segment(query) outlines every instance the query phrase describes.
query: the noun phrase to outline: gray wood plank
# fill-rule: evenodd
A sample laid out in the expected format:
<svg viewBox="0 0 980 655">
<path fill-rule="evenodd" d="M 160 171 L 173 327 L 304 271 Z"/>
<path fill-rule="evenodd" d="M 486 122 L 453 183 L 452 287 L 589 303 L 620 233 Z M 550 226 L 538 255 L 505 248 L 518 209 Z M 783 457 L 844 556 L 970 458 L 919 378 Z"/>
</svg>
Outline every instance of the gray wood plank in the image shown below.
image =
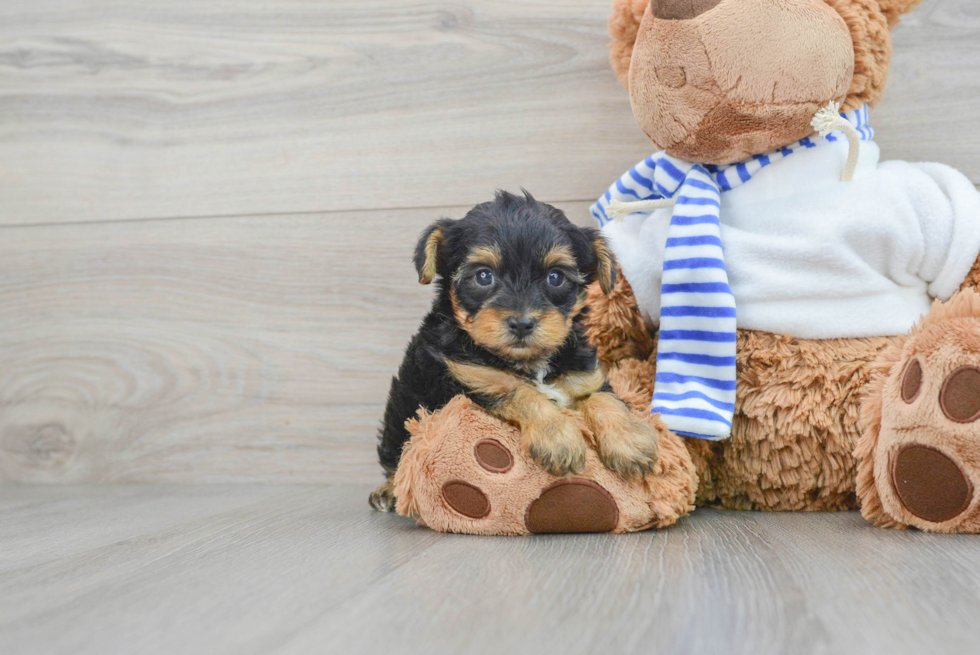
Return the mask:
<svg viewBox="0 0 980 655">
<path fill-rule="evenodd" d="M 238 498 L 238 507 L 202 509 L 216 488 L 135 486 L 116 488 L 105 485 L 95 488 L 59 487 L 80 500 L 74 522 L 58 527 L 42 517 L 0 515 L 5 524 L 14 526 L 25 538 L 10 546 L 19 566 L 0 572 L 0 653 L 88 653 L 127 652 L 156 653 L 263 653 L 361 588 L 422 552 L 441 535 L 416 529 L 406 520 L 377 523 L 367 505 L 367 487 L 221 487 L 220 494 Z M 73 538 L 78 532 L 104 535 L 81 546 Z M 59 544 L 65 552 L 53 557 L 50 546 Z M 404 540 L 406 528 L 413 536 Z"/>
<path fill-rule="evenodd" d="M 440 542 L 406 567 L 396 571 L 302 633 L 277 653 L 338 652 L 381 653 L 386 651 L 443 653 L 508 651 L 578 653 L 854 653 L 975 652 L 978 633 L 973 618 L 980 604 L 980 577 L 974 564 L 980 548 L 975 536 L 957 536 L 946 539 L 915 533 L 887 532 L 869 526 L 856 514 L 767 514 L 700 510 L 670 530 L 612 539 L 604 536 L 546 537 L 524 540 L 461 538 L 464 543 Z M 384 629 L 351 630 L 367 615 L 387 617 Z"/>
<path fill-rule="evenodd" d="M 245 0 L 142 2 L 131 0 L 3 2 L 0 17 L 0 223 L 15 224 L 474 204 L 492 188 L 526 186 L 540 197 L 557 200 L 591 200 L 651 148 L 632 120 L 627 97 L 606 65 L 606 0 L 465 1 L 437 4 L 401 0 L 308 2 Z M 897 31 L 891 90 L 874 117 L 884 154 L 892 158 L 940 160 L 960 168 L 980 183 L 980 127 L 976 111 L 980 88 L 980 20 L 974 0 L 930 0 Z"/>
<path fill-rule="evenodd" d="M 374 481 L 381 475 L 374 452 L 375 436 L 389 384 L 408 341 L 431 302 L 432 288 L 420 286 L 410 260 L 415 239 L 424 226 L 441 216 L 462 216 L 466 207 L 199 220 L 191 219 L 0 228 L 0 481 L 27 482 L 287 482 Z M 560 205 L 574 218 L 586 221 L 585 203 Z"/>
<path fill-rule="evenodd" d="M 272 486 L 237 486 L 171 487 L 162 492 L 159 488 L 149 486 L 129 487 L 106 486 L 93 492 L 88 488 L 66 489 L 61 486 L 7 485 L 0 489 L 0 573 L 80 554 L 121 542 L 139 533 L 168 529 L 211 517 L 283 495 L 283 489 Z"/>
<path fill-rule="evenodd" d="M 894 53 L 888 86 L 882 101 L 871 115 L 883 158 L 916 161 L 936 161 L 956 167 L 966 173 L 974 183 L 980 184 L 980 4 L 972 0 L 924 0 L 917 10 L 905 17 L 893 34 Z"/>
<path fill-rule="evenodd" d="M 38 492 L 36 512 L 0 509 L 0 526 L 21 536 L 1 544 L 15 566 L 0 569 L 0 652 L 37 654 L 129 652 L 154 653 L 498 653 L 502 652 L 621 653 L 973 653 L 977 634 L 975 616 L 980 607 L 980 541 L 975 537 L 878 530 L 853 513 L 828 514 L 723 512 L 700 510 L 669 530 L 623 536 L 586 535 L 492 538 L 436 534 L 398 516 L 374 514 L 365 504 L 369 486 L 285 487 L 23 487 L 21 498 Z M 70 507 L 71 521 L 61 526 L 50 519 Z"/>
</svg>

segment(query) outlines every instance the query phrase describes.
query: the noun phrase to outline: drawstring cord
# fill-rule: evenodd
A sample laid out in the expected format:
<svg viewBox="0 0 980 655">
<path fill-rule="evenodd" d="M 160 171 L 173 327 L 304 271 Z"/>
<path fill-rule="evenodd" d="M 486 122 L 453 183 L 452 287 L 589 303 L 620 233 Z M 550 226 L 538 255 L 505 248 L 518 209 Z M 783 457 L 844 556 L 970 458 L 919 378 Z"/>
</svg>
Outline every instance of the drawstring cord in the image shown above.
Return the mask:
<svg viewBox="0 0 980 655">
<path fill-rule="evenodd" d="M 842 175 L 841 182 L 852 182 L 857 165 L 860 149 L 860 136 L 856 128 L 840 114 L 841 102 L 831 102 L 828 106 L 818 111 L 811 122 L 811 126 L 824 138 L 832 131 L 839 130 L 846 134 L 849 144 L 848 157 Z"/>
<path fill-rule="evenodd" d="M 841 102 L 831 102 L 825 107 L 819 110 L 811 121 L 811 125 L 822 137 L 826 137 L 831 131 L 838 130 L 844 133 L 849 141 L 848 156 L 841 178 L 841 182 L 849 182 L 853 180 L 857 165 L 860 152 L 860 135 L 857 130 L 850 122 L 840 115 Z M 660 199 L 629 201 L 612 200 L 606 208 L 606 215 L 615 220 L 621 220 L 631 213 L 641 212 L 648 213 L 661 209 L 673 207 L 676 203 L 676 198 L 658 198 Z"/>
<path fill-rule="evenodd" d="M 661 198 L 659 199 L 633 201 L 625 201 L 615 200 L 611 201 L 606 209 L 607 216 L 616 220 L 620 220 L 631 213 L 640 212 L 651 212 L 660 209 L 672 207 L 676 204 L 676 198 Z"/>
</svg>

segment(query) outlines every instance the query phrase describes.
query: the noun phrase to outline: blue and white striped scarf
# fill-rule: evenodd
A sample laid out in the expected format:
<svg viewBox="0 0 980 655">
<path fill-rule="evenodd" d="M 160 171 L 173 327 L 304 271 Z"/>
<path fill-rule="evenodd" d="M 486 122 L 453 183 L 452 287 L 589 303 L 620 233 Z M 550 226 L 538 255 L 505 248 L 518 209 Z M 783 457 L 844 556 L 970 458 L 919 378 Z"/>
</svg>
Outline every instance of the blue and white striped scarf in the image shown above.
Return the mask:
<svg viewBox="0 0 980 655">
<path fill-rule="evenodd" d="M 725 266 L 719 219 L 721 194 L 749 181 L 760 170 L 800 150 L 818 146 L 810 136 L 789 146 L 734 164 L 720 166 L 692 164 L 661 152 L 645 159 L 621 177 L 590 209 L 601 227 L 612 221 L 607 212 L 611 203 L 674 198 L 675 202 L 664 254 L 656 378 L 651 413 L 660 414 L 670 429 L 679 435 L 715 440 L 729 438 L 735 409 L 736 375 L 736 309 Z M 867 106 L 840 115 L 855 127 L 862 140 L 871 140 L 875 134 L 868 124 Z M 845 135 L 835 130 L 824 137 L 829 141 L 845 140 Z"/>
</svg>

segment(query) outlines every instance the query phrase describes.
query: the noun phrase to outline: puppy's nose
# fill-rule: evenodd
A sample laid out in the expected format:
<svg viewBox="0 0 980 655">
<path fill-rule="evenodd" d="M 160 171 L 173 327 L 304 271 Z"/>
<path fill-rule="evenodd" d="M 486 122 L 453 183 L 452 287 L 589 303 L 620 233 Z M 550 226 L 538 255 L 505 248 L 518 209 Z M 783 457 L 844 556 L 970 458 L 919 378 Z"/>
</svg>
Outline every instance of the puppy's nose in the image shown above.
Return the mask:
<svg viewBox="0 0 980 655">
<path fill-rule="evenodd" d="M 522 317 L 512 316 L 507 319 L 507 325 L 510 331 L 518 338 L 522 338 L 535 329 L 537 321 L 534 318 L 522 316 Z"/>
<path fill-rule="evenodd" d="M 721 3 L 722 0 L 651 0 L 651 9 L 653 14 L 656 18 L 672 20 L 688 20 L 696 17 L 708 11 Z"/>
</svg>

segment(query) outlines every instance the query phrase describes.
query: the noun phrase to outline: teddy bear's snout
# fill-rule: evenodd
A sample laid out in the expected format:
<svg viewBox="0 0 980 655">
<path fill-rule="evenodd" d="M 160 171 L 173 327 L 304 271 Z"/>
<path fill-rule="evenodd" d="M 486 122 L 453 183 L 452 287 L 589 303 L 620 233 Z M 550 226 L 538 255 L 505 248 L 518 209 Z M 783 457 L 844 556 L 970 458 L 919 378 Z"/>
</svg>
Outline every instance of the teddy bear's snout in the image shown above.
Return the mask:
<svg viewBox="0 0 980 655">
<path fill-rule="evenodd" d="M 651 10 L 654 17 L 669 20 L 687 20 L 695 18 L 720 4 L 724 0 L 651 0 Z"/>
</svg>

